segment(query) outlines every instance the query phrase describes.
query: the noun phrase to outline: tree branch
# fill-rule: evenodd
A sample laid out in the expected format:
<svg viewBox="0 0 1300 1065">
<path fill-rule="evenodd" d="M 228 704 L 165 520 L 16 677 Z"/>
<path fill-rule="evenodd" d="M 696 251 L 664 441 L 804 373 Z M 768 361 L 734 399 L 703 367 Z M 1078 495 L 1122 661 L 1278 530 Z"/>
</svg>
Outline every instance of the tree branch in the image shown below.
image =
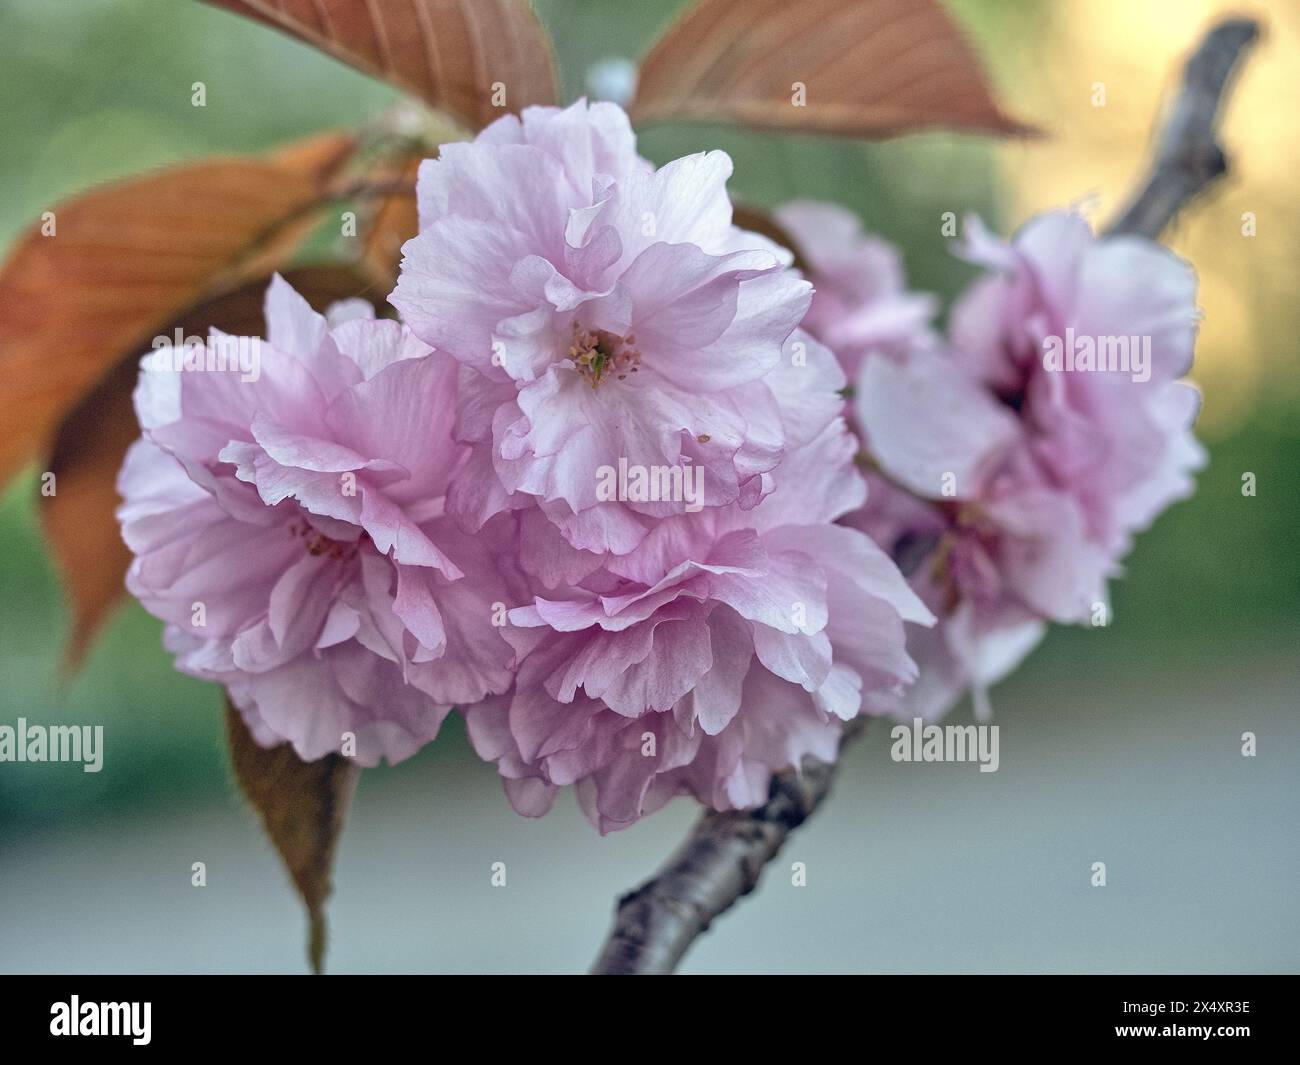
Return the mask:
<svg viewBox="0 0 1300 1065">
<path fill-rule="evenodd" d="M 806 756 L 801 774 L 788 769 L 773 778 L 767 803 L 755 810 L 723 813 L 707 811 L 684 842 L 653 878 L 619 900 L 615 925 L 594 966 L 593 974 L 671 973 L 691 943 L 708 928 L 712 920 L 754 889 L 766 864 L 773 859 L 789 835 L 813 813 L 828 794 L 837 766 Z M 866 718 L 860 717 L 844 726 L 840 750 L 865 731 Z"/>
<path fill-rule="evenodd" d="M 681 845 L 649 880 L 619 900 L 614 925 L 593 967 L 593 974 L 670 974 L 693 942 L 719 916 L 756 887 L 764 867 L 776 856 L 788 836 L 814 813 L 830 792 L 837 766 L 805 757 L 801 774 L 788 770 L 774 776 L 767 802 L 754 811 L 704 814 Z M 1240 59 L 1259 34 L 1259 25 L 1251 19 L 1230 19 L 1212 28 L 1185 65 L 1182 86 L 1162 131 L 1152 169 L 1129 207 L 1108 231 L 1108 235 L 1139 235 L 1155 240 L 1183 206 L 1228 170 L 1216 133 L 1221 103 Z M 865 732 L 865 717 L 846 724 L 840 744 L 841 751 Z"/>
<path fill-rule="evenodd" d="M 1246 17 L 1223 21 L 1210 30 L 1184 67 L 1182 85 L 1160 135 L 1151 171 L 1127 209 L 1108 231 L 1108 235 L 1136 235 L 1155 240 L 1179 212 L 1189 202 L 1228 170 L 1226 157 L 1217 139 L 1217 127 L 1222 104 L 1241 59 L 1260 34 L 1259 23 Z"/>
</svg>

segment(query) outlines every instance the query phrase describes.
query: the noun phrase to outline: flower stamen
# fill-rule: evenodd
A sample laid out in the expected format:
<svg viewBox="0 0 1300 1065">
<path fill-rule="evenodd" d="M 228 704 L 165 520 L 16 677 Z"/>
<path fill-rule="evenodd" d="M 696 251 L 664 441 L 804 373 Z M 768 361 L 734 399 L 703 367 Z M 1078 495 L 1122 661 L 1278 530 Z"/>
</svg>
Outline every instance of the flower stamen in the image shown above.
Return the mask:
<svg viewBox="0 0 1300 1065">
<path fill-rule="evenodd" d="M 614 374 L 618 380 L 625 380 L 629 373 L 638 373 L 641 354 L 635 347 L 636 339 L 634 334 L 622 337 L 604 330 L 585 330 L 579 322 L 575 321 L 572 327 L 572 342 L 568 354 L 575 364 L 580 375 L 589 380 L 593 389 Z"/>
</svg>

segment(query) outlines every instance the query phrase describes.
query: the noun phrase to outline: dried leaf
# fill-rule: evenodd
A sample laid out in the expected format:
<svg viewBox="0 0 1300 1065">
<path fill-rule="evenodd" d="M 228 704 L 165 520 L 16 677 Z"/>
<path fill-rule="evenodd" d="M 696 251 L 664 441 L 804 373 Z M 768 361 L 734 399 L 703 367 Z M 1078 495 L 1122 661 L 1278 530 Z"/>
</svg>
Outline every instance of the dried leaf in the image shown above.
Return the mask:
<svg viewBox="0 0 1300 1065">
<path fill-rule="evenodd" d="M 252 736 L 239 713 L 227 700 L 226 723 L 231 760 L 240 787 L 257 812 L 307 908 L 309 921 L 308 955 L 313 971 L 322 973 L 327 933 L 324 905 L 332 889 L 332 871 L 336 847 L 360 770 L 348 758 L 332 754 L 311 763 L 303 762 L 288 743 L 269 749 L 261 747 Z"/>
<path fill-rule="evenodd" d="M 558 94 L 549 38 L 525 0 L 322 0 L 206 0 L 212 4 L 276 28 L 368 74 L 388 82 L 445 111 L 477 130 L 508 110 L 515 111 L 532 104 L 555 104 Z M 497 83 L 504 87 L 504 101 L 494 91 Z"/>
<path fill-rule="evenodd" d="M 931 127 L 1003 133 L 1029 132 L 1027 128 L 999 111 L 976 53 L 937 0 L 697 0 L 663 35 L 643 61 L 631 114 L 637 123 L 679 119 L 736 122 L 750 127 L 879 138 Z"/>
<path fill-rule="evenodd" d="M 72 612 L 72 630 L 65 658 L 66 669 L 78 665 L 102 621 L 124 594 L 124 577 L 131 556 L 121 538 L 115 514 L 119 501 L 115 481 L 128 447 L 140 434 L 131 399 L 138 375 L 139 357 L 149 346 L 144 337 L 64 419 L 58 433 L 46 468 L 55 475 L 55 495 L 41 497 L 40 513 L 51 552 L 62 577 Z M 167 336 L 179 327 L 183 336 L 205 336 L 211 326 L 233 335 L 264 335 L 263 300 L 269 276 L 189 309 L 177 322 L 162 328 Z M 312 305 L 322 309 L 337 300 L 358 296 L 377 299 L 380 294 L 357 272 L 343 267 L 313 266 L 286 271 L 284 276 Z"/>
<path fill-rule="evenodd" d="M 60 204 L 53 211 L 53 235 L 43 235 L 39 225 L 17 242 L 0 272 L 0 371 L 6 386 L 0 397 L 0 420 L 7 429 L 0 441 L 0 485 L 27 459 L 43 450 L 66 413 L 132 349 L 205 295 L 229 288 L 282 262 L 311 227 L 315 208 L 329 195 L 328 184 L 352 148 L 352 138 L 330 133 L 268 158 L 221 158 L 180 166 L 99 188 Z"/>
</svg>

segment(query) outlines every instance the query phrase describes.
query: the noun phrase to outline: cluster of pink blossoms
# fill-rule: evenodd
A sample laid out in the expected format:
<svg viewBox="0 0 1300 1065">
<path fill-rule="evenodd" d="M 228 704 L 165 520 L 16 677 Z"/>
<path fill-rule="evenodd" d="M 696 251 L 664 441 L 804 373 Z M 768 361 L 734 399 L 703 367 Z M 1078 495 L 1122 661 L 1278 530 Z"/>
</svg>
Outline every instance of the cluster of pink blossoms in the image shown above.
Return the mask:
<svg viewBox="0 0 1300 1065">
<path fill-rule="evenodd" d="M 621 828 L 683 792 L 718 810 L 764 801 L 772 774 L 811 756 L 834 758 L 843 722 L 861 713 L 937 712 L 1028 648 L 1046 619 L 1077 620 L 1099 594 L 1132 533 L 1185 488 L 1198 452 L 1183 431 L 1195 408 L 1179 377 L 1191 356 L 1191 276 L 1170 257 L 1141 242 L 1096 241 L 1077 218 L 1042 219 L 1007 249 L 979 237 L 971 250 L 999 271 L 961 301 L 948 342 L 930 332 L 931 300 L 906 292 L 896 255 L 828 206 L 791 205 L 781 219 L 807 245 L 816 294 L 782 247 L 732 224 L 727 155 L 709 151 L 656 168 L 638 155 L 627 117 L 613 104 L 527 109 L 423 165 L 419 181 L 420 235 L 408 243 L 393 302 L 401 324 L 343 304 L 322 317 L 278 278 L 270 287 L 256 379 L 219 370 L 184 372 L 147 357 L 135 398 L 143 433 L 119 477 L 131 592 L 167 624 L 165 640 L 183 671 L 223 683 L 260 743 L 290 742 L 306 760 L 344 749 L 365 766 L 408 757 L 432 738 L 453 706 L 464 713 L 475 750 L 497 764 L 515 808 L 541 815 L 568 783 L 601 831 Z M 1044 372 L 1035 355 L 1045 334 L 1066 324 L 1153 334 L 1157 357 L 1149 387 Z M 846 376 L 831 348 L 853 375 L 855 433 L 845 421 Z M 908 581 L 892 558 L 925 557 Z M 251 342 L 214 335 L 210 349 Z"/>
<path fill-rule="evenodd" d="M 847 520 L 867 532 L 909 571 L 911 584 L 940 621 L 934 628 L 909 630 L 909 650 L 921 669 L 901 708 L 906 716 L 939 717 L 969 690 L 980 716 L 988 716 L 987 687 L 1015 667 L 1043 636 L 1046 622 L 1106 624 L 1109 611 L 1107 588 L 1133 538 L 1169 504 L 1189 494 L 1205 455 L 1190 433 L 1200 395 L 1181 379 L 1191 367 L 1197 320 L 1194 276 L 1189 266 L 1159 245 L 1134 237 L 1097 238 L 1079 214 L 1053 213 L 1030 220 L 1009 244 L 995 240 L 972 219 L 959 254 L 988 269 L 952 306 L 946 335 L 938 336 L 916 314 L 916 296 L 906 293 L 899 267 L 879 251 L 880 242 L 863 235 L 847 212 L 828 205 L 792 204 L 780 216 L 805 251 L 818 292 L 806 325 L 828 343 L 880 322 L 866 352 L 850 344 L 841 356 L 853 372 L 853 414 L 870 486 L 868 503 Z"/>
</svg>

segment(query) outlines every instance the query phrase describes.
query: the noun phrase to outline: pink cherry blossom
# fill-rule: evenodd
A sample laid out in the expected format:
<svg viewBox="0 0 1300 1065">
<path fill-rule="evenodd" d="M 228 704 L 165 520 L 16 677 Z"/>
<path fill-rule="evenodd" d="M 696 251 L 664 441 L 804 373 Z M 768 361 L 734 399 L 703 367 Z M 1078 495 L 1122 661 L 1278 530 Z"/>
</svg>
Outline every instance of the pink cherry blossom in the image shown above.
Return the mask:
<svg viewBox="0 0 1300 1065">
<path fill-rule="evenodd" d="M 952 310 L 948 335 L 941 344 L 914 343 L 886 358 L 865 358 L 854 380 L 854 411 L 873 470 L 868 505 L 847 519 L 900 558 L 916 590 L 941 621 L 932 631 L 911 630 L 908 646 L 921 667 L 921 679 L 906 694 L 900 712 L 936 717 L 971 687 L 980 712 L 987 712 L 986 687 L 1010 671 L 1041 638 L 1046 620 L 1084 624 L 1107 611 L 1107 587 L 1137 533 L 1170 503 L 1188 494 L 1204 455 L 1189 432 L 1197 407 L 1197 393 L 1180 379 L 1190 368 L 1196 321 L 1194 278 L 1188 266 L 1155 244 L 1135 238 L 1096 238 L 1082 217 L 1060 213 L 1034 218 L 1009 245 L 992 239 L 974 222 L 962 252 L 990 270 L 961 296 Z M 1144 369 L 1058 369 L 1044 358 L 1054 343 L 1081 337 L 1097 343 L 1119 337 L 1150 356 Z M 841 334 L 855 307 L 824 304 L 819 335 Z"/>
<path fill-rule="evenodd" d="M 599 471 L 622 460 L 646 467 L 702 466 L 705 505 L 754 507 L 788 445 L 769 377 L 783 360 L 786 342 L 808 308 L 812 287 L 789 270 L 790 254 L 762 237 L 734 227 L 726 185 L 733 166 L 724 152 L 686 156 L 657 169 L 638 156 L 627 116 L 614 104 L 580 102 L 564 110 L 539 107 L 499 119 L 469 144 L 447 144 L 419 175 L 420 234 L 406 245 L 400 280 L 391 300 L 418 336 L 463 363 L 457 438 L 473 445 L 470 462 L 451 487 L 448 507 L 471 527 L 504 510 L 536 505 L 570 545 L 593 552 L 629 553 L 664 516 L 683 512 L 682 502 L 605 500 L 598 493 Z"/>
<path fill-rule="evenodd" d="M 839 205 L 800 199 L 785 204 L 774 213 L 778 222 L 785 229 L 806 260 L 817 291 L 802 326 L 832 348 L 851 380 L 855 380 L 867 354 L 873 352 L 897 355 L 934 340 L 929 324 L 938 307 L 935 297 L 907 289 L 901 252 L 882 238 L 865 233 L 857 216 Z"/>
<path fill-rule="evenodd" d="M 506 689 L 512 652 L 492 625 L 491 604 L 511 598 L 496 556 L 516 535 L 507 515 L 471 538 L 442 513 L 448 483 L 467 459 L 468 448 L 453 441 L 457 363 L 430 350 L 396 323 L 355 317 L 333 328 L 278 276 L 266 294 L 267 341 L 213 335 L 212 351 L 258 350 L 255 376 L 217 369 L 178 371 L 165 363 L 169 350 L 145 358 L 135 400 L 144 438 L 132 446 L 119 480 L 123 536 L 134 554 L 127 585 L 149 611 L 167 622 L 165 640 L 182 671 L 223 683 L 261 744 L 289 741 L 305 760 L 345 748 L 345 733 L 355 736 L 355 759 L 364 766 L 406 758 L 434 736 L 452 704 Z"/>
<path fill-rule="evenodd" d="M 634 549 L 622 555 L 582 553 L 556 535 L 523 566 L 532 572 L 533 602 L 512 610 L 507 637 L 520 652 L 514 691 L 466 709 L 470 737 L 480 755 L 497 763 L 513 806 L 529 816 L 547 812 L 559 786 L 574 784 L 584 811 L 602 833 L 627 826 L 678 794 L 689 793 L 716 810 L 747 808 L 765 801 L 772 774 L 809 756 L 834 759 L 843 720 L 893 707 L 917 672 L 905 651 L 904 621 L 929 624 L 933 619 L 886 555 L 866 535 L 833 522 L 861 504 L 865 485 L 852 463 L 857 444 L 832 406 L 815 434 L 787 453 L 772 475 L 771 491 L 752 509 L 735 504 L 661 518 Z M 792 374 L 815 376 L 831 394 L 843 382 L 828 352 L 805 336 L 801 339 L 816 355 Z M 554 530 L 537 508 L 523 514 L 523 552 L 529 554 L 531 527 Z M 787 412 L 813 410 L 805 393 Z"/>
<path fill-rule="evenodd" d="M 1199 408 L 1199 393 L 1181 378 L 1191 369 L 1199 313 L 1195 304 L 1195 277 L 1189 265 L 1161 246 L 1137 237 L 1096 238 L 1085 218 L 1060 211 L 1031 219 L 1008 245 L 990 238 L 976 222 L 970 226 L 965 255 L 992 270 L 968 290 L 951 311 L 950 341 L 972 373 L 1005 404 L 1017 409 L 1034 465 L 1050 485 L 1067 491 L 1078 505 L 1087 537 L 1117 559 L 1129 550 L 1132 534 L 1146 527 L 1168 505 L 1191 494 L 1192 472 L 1204 464 L 1204 454 L 1189 432 Z M 1058 341 L 1068 333 L 1097 342 L 1112 338 L 1135 340 L 1150 350 L 1145 380 L 1126 370 L 1046 370 L 1043 352 L 1050 337 Z"/>
</svg>

